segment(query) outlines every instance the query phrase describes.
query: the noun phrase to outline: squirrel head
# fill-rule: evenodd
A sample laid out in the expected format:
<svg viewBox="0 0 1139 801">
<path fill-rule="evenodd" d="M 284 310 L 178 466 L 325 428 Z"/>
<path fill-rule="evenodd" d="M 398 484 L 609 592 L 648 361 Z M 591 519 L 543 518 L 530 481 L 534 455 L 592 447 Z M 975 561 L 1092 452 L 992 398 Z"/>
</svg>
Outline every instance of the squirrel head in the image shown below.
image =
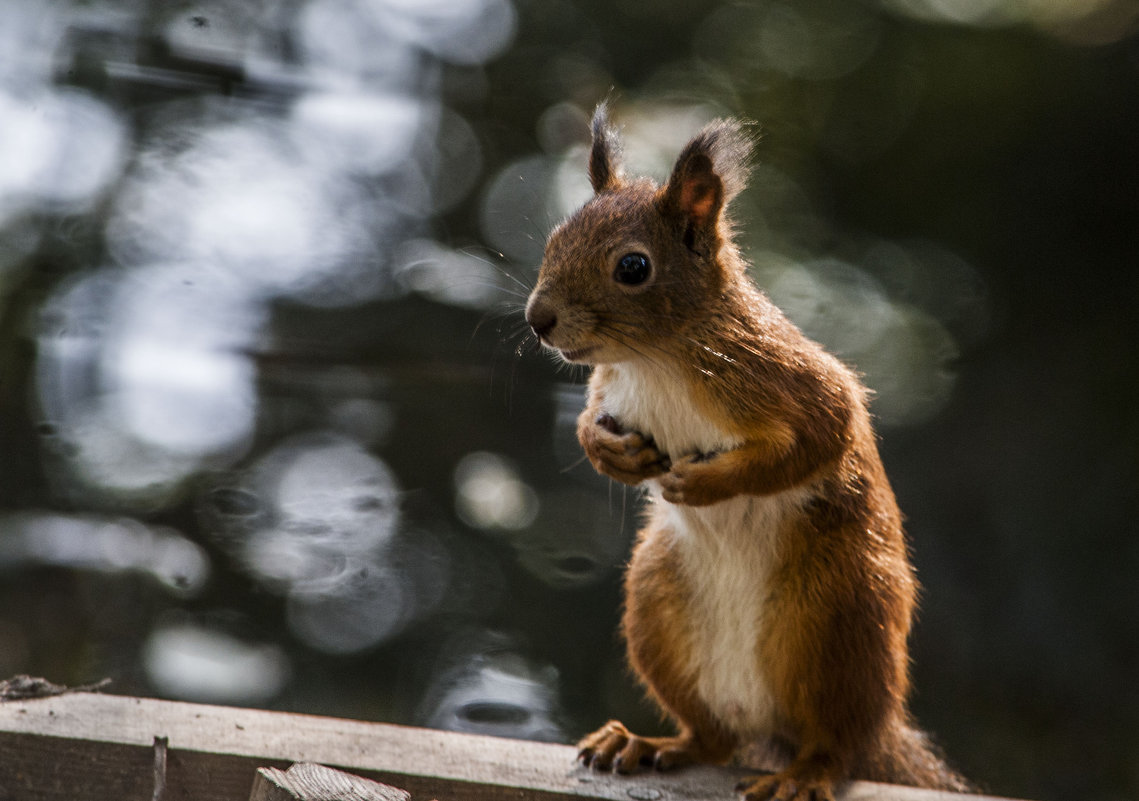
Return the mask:
<svg viewBox="0 0 1139 801">
<path fill-rule="evenodd" d="M 673 351 L 669 344 L 682 341 L 687 330 L 714 314 L 725 287 L 741 277 L 745 268 L 732 243 L 727 204 L 745 186 L 751 143 L 739 122 L 719 119 L 704 127 L 682 150 L 664 187 L 644 178 L 626 179 L 620 160 L 620 142 L 603 103 L 594 114 L 588 172 L 595 196 L 550 234 L 536 285 L 526 306 L 526 319 L 543 344 L 558 351 L 565 361 L 587 364 L 613 363 L 641 358 L 657 358 Z"/>
</svg>

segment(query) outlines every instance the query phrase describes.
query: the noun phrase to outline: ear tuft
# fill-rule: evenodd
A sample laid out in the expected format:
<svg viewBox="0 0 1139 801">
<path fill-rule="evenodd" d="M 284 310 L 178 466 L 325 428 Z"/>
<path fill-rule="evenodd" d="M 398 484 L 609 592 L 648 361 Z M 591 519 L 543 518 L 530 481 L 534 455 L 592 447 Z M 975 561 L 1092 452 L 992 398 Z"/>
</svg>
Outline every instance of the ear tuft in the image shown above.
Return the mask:
<svg viewBox="0 0 1139 801">
<path fill-rule="evenodd" d="M 622 170 L 620 162 L 621 146 L 617 131 L 609 122 L 607 104 L 603 102 L 597 106 L 591 122 L 592 143 L 589 162 L 589 177 L 595 193 L 600 193 L 618 188 L 622 181 Z"/>
<path fill-rule="evenodd" d="M 748 164 L 752 149 L 752 138 L 745 132 L 743 124 L 735 120 L 718 120 L 709 124 L 696 135 L 683 150 L 677 160 L 665 191 L 666 200 L 694 224 L 701 227 L 715 224 L 723 208 L 745 187 L 749 169 Z"/>
</svg>

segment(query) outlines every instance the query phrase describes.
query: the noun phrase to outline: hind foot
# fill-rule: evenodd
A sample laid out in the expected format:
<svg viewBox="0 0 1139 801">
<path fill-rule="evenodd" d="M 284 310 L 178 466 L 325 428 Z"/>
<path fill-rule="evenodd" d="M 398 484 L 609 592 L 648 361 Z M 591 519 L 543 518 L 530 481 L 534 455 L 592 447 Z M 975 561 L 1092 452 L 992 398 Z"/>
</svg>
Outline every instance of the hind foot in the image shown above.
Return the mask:
<svg viewBox="0 0 1139 801">
<path fill-rule="evenodd" d="M 805 775 L 791 769 L 768 775 L 752 776 L 744 779 L 735 787 L 741 794 L 742 801 L 835 801 L 835 782 L 831 777 Z"/>
</svg>

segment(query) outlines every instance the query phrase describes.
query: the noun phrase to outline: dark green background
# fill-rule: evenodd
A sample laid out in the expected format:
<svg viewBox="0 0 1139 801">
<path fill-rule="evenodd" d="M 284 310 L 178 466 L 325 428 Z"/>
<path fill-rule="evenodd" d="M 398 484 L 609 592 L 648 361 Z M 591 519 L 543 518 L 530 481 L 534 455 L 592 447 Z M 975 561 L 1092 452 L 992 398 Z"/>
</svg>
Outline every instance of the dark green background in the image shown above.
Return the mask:
<svg viewBox="0 0 1139 801">
<path fill-rule="evenodd" d="M 740 199 L 745 246 L 756 255 L 769 251 L 852 264 L 888 298 L 940 317 L 954 345 L 943 366 L 953 387 L 933 414 L 915 422 L 881 425 L 883 455 L 903 508 L 925 592 L 913 644 L 916 713 L 962 770 L 992 793 L 1046 799 L 1117 799 L 1139 794 L 1139 586 L 1136 219 L 1139 202 L 1139 48 L 1133 3 L 1104 3 L 1096 16 L 1051 26 L 993 16 L 967 23 L 916 18 L 869 3 L 661 3 L 519 0 L 512 44 L 483 65 L 457 65 L 424 50 L 423 85 L 402 89 L 440 100 L 468 122 L 482 159 L 462 201 L 416 217 L 416 234 L 473 253 L 526 286 L 537 263 L 498 255 L 483 223 L 491 183 L 528 156 L 556 157 L 585 138 L 584 120 L 596 102 L 610 96 L 617 122 L 674 107 L 743 115 L 759 124 L 758 163 L 793 182 L 797 192 L 769 195 L 762 180 Z M 41 307 L 63 282 L 116 264 L 104 236 L 120 184 L 112 181 L 81 211 L 31 201 L 4 219 L 0 335 L 0 506 L 6 514 L 101 514 L 168 526 L 204 547 L 212 569 L 208 584 L 185 597 L 138 573 L 10 559 L 0 563 L 0 668 L 75 684 L 111 675 L 115 693 L 157 694 L 139 656 L 155 624 L 184 619 L 283 649 L 292 677 L 265 705 L 296 711 L 431 724 L 439 691 L 462 666 L 497 660 L 550 686 L 555 735 L 570 740 L 612 715 L 657 725 L 619 666 L 617 569 L 633 527 L 633 498 L 592 477 L 576 458 L 565 418 L 581 376 L 559 370 L 528 346 L 512 279 L 502 279 L 504 309 L 462 309 L 415 291 L 325 305 L 274 299 L 253 356 L 259 402 L 255 437 L 154 503 L 138 503 L 78 482 L 35 399 Z M 327 398 L 377 400 L 394 420 L 386 434 L 365 445 L 398 476 L 407 539 L 424 530 L 449 570 L 442 598 L 393 639 L 348 655 L 326 654 L 294 635 L 281 594 L 256 582 L 215 536 L 228 481 L 289 435 L 319 428 Z M 114 110 L 139 153 L 172 114 L 194 124 L 220 109 L 281 117 L 301 90 L 232 68 L 256 34 L 281 74 L 305 75 L 292 27 L 305 2 L 262 3 L 243 16 L 229 7 L 137 2 L 116 12 L 75 3 L 72 32 L 51 54 L 51 82 L 88 92 Z M 541 500 L 542 514 L 521 537 L 588 543 L 550 568 L 574 579 L 558 585 L 525 565 L 527 546 L 465 524 L 453 509 L 455 464 L 473 450 L 507 455 Z M 969 265 L 976 297 L 953 317 L 938 290 L 896 283 L 863 257 L 873 242 L 929 243 Z M 216 63 L 178 61 L 163 37 L 194 16 L 222 43 Z M 800 38 L 783 41 L 796 69 L 770 61 L 760 46 L 790 9 Z M 124 78 L 106 65 L 133 61 L 191 77 L 187 86 Z M 533 186 L 535 213 L 499 224 L 539 243 L 553 220 Z M 473 706 L 468 718 L 508 729 L 524 712 Z M 401 197 L 399 183 L 362 179 L 366 192 Z M 442 161 L 431 185 L 447 187 L 457 166 Z M 382 71 L 362 77 L 364 89 L 385 83 Z"/>
</svg>

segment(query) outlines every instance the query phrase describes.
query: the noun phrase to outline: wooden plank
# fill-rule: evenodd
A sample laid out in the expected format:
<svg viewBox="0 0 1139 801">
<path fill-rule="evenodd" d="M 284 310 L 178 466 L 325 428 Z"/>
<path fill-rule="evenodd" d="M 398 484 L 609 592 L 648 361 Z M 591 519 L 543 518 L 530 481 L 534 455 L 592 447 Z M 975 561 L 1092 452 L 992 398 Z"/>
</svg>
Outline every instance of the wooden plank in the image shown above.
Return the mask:
<svg viewBox="0 0 1139 801">
<path fill-rule="evenodd" d="M 166 788 L 167 762 L 168 738 L 158 736 L 154 737 L 153 752 L 154 759 L 153 768 L 153 782 L 152 801 L 164 801 Z"/>
<path fill-rule="evenodd" d="M 256 773 L 249 801 L 410 801 L 410 794 L 406 791 L 313 763 L 296 763 L 285 771 L 274 768 L 260 768 Z"/>
<path fill-rule="evenodd" d="M 408 790 L 417 801 L 437 798 L 443 801 L 543 801 L 691 801 L 735 798 L 734 785 L 743 772 L 702 766 L 665 774 L 643 772 L 627 778 L 593 773 L 577 765 L 572 747 L 313 716 L 85 693 L 0 703 L 0 797 L 34 801 L 149 801 L 154 797 L 155 737 L 167 738 L 165 801 L 248 801 L 258 767 L 285 767 L 294 762 L 316 762 Z M 843 794 L 844 801 L 934 801 L 977 797 L 858 782 Z"/>
</svg>

